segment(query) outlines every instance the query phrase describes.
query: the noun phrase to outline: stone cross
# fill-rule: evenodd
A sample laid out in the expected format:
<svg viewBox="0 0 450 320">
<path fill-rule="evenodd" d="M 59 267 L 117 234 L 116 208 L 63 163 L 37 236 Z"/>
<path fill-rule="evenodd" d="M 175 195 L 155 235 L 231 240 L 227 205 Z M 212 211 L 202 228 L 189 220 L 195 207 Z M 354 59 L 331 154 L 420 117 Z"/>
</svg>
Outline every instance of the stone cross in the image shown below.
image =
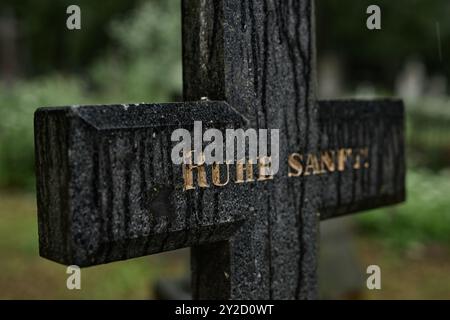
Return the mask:
<svg viewBox="0 0 450 320">
<path fill-rule="evenodd" d="M 314 4 L 312 0 L 282 1 L 264 0 L 184 0 L 182 4 L 184 100 L 193 102 L 145 105 L 79 106 L 39 109 L 35 115 L 36 162 L 40 255 L 60 263 L 90 266 L 191 246 L 193 299 L 312 299 L 317 297 L 317 266 L 318 232 L 320 220 L 403 201 L 405 170 L 403 130 L 403 104 L 399 101 L 317 101 L 315 95 Z M 235 180 L 225 184 L 215 180 L 210 167 L 189 168 L 171 162 L 171 132 L 178 127 L 193 130 L 194 120 L 222 130 L 238 127 L 280 129 L 280 172 L 270 179 L 258 178 L 253 168 L 236 167 L 227 173 Z M 195 186 L 186 190 L 186 172 L 192 173 L 190 182 Z"/>
</svg>

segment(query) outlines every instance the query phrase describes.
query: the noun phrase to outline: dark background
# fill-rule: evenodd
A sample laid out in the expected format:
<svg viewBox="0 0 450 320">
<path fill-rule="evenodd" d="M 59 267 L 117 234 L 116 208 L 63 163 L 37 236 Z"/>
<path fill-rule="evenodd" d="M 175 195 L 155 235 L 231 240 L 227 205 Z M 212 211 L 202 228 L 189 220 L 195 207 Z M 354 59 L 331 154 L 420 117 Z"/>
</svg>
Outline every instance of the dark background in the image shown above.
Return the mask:
<svg viewBox="0 0 450 320">
<path fill-rule="evenodd" d="M 65 286 L 65 268 L 38 257 L 36 214 L 34 194 L 33 113 L 38 106 L 102 103 L 160 102 L 178 100 L 181 95 L 181 32 L 180 3 L 176 0 L 118 0 L 98 1 L 2 0 L 0 7 L 0 237 L 0 298 L 153 298 L 152 285 L 157 279 L 185 274 L 188 267 L 187 250 L 91 268 L 83 272 L 83 286 L 81 291 L 68 291 Z M 319 96 L 323 98 L 399 96 L 405 100 L 407 113 L 408 169 L 408 200 L 406 204 L 374 211 L 355 217 L 340 219 L 322 224 L 321 290 L 324 298 L 450 298 L 450 167 L 450 104 L 448 100 L 450 44 L 450 2 L 443 0 L 316 0 Z M 383 290 L 374 292 L 365 289 L 365 268 L 371 264 L 381 265 L 383 273 Z M 380 5 L 382 12 L 382 29 L 371 31 L 366 28 L 366 8 L 372 4 Z M 80 5 L 82 29 L 71 31 L 66 28 L 66 7 L 73 4 Z"/>
</svg>

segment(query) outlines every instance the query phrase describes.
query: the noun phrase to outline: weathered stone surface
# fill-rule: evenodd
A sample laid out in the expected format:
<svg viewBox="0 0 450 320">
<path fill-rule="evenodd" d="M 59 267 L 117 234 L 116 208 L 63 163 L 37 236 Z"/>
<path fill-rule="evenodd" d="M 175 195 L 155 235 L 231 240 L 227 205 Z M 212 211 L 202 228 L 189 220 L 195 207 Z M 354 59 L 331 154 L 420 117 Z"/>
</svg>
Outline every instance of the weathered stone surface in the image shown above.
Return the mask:
<svg viewBox="0 0 450 320">
<path fill-rule="evenodd" d="M 351 100 L 349 101 L 319 101 L 319 125 L 320 129 L 319 150 L 337 150 L 343 148 L 367 148 L 369 152 L 368 167 L 363 170 L 349 170 L 321 176 L 322 191 L 321 198 L 321 220 L 336 216 L 402 202 L 405 198 L 405 185 L 404 120 L 404 111 L 403 102 L 396 100 L 361 101 Z"/>
<path fill-rule="evenodd" d="M 224 102 L 201 102 L 183 104 L 94 106 L 38 109 L 35 116 L 37 185 L 40 251 L 42 256 L 61 263 L 87 266 L 125 259 L 202 243 L 228 239 L 245 216 L 245 206 L 233 206 L 221 211 L 217 199 L 217 190 L 211 189 L 187 193 L 183 191 L 182 167 L 173 165 L 170 156 L 172 143 L 170 139 L 173 130 L 179 128 L 192 129 L 195 120 L 219 128 L 241 126 L 243 119 Z"/>
<path fill-rule="evenodd" d="M 197 100 L 204 96 L 217 100 L 225 100 L 250 121 L 249 126 L 253 128 L 280 129 L 280 176 L 273 181 L 262 184 L 240 187 L 241 201 L 250 201 L 254 208 L 243 227 L 227 242 L 194 247 L 192 251 L 194 298 L 216 297 L 238 299 L 299 299 L 316 297 L 316 250 L 318 223 L 317 209 L 320 202 L 320 185 L 317 176 L 310 179 L 288 179 L 280 177 L 287 172 L 287 158 L 290 151 L 313 152 L 317 149 L 319 136 L 317 107 L 315 103 L 314 27 L 312 1 L 242 1 L 238 0 L 196 1 L 185 0 L 183 4 L 184 90 L 185 100 Z M 230 208 L 234 203 L 224 201 L 224 208 Z"/>
<path fill-rule="evenodd" d="M 284 1 L 234 0 L 201 1 L 183 0 L 183 33 L 184 97 L 186 101 L 198 101 L 204 97 L 222 102 L 212 102 L 158 105 L 75 107 L 38 110 L 35 117 L 40 249 L 42 255 L 58 262 L 87 266 L 184 247 L 192 246 L 192 290 L 194 299 L 311 299 L 317 297 L 317 245 L 320 220 L 347 213 L 402 201 L 404 197 L 403 108 L 399 101 L 360 102 L 317 102 L 315 95 L 315 58 L 313 0 Z M 280 170 L 273 180 L 239 184 L 230 183 L 223 187 L 183 191 L 181 167 L 172 165 L 170 136 L 173 129 L 183 127 L 191 130 L 196 119 L 216 128 L 239 127 L 280 130 Z M 318 173 L 289 178 L 289 157 L 292 153 L 317 154 L 325 149 L 367 148 L 368 165 L 354 170 L 334 170 L 325 174 Z"/>
<path fill-rule="evenodd" d="M 242 1 L 228 0 L 199 2 L 186 0 L 183 7 L 184 71 L 185 99 L 195 100 L 203 96 L 226 101 L 250 121 L 249 126 L 255 128 L 280 128 L 280 175 L 273 181 L 240 189 L 241 198 L 253 202 L 255 210 L 248 215 L 248 220 L 228 242 L 203 245 L 192 249 L 193 287 L 194 298 L 307 299 L 317 297 L 317 233 L 319 220 L 346 213 L 400 201 L 404 198 L 403 183 L 404 172 L 402 107 L 396 102 L 367 103 L 363 102 L 315 102 L 315 69 L 313 1 Z M 372 164 L 377 164 L 362 173 L 349 172 L 286 179 L 288 154 L 295 152 L 303 154 L 316 153 L 325 148 L 367 147 L 364 143 L 369 143 Z M 387 141 L 389 131 L 395 132 L 392 141 Z M 391 148 L 382 154 L 381 145 Z M 348 130 L 358 136 L 347 135 Z M 395 156 L 398 161 L 393 168 Z M 369 116 L 375 116 L 372 123 Z M 382 177 L 374 178 L 379 173 Z"/>
</svg>

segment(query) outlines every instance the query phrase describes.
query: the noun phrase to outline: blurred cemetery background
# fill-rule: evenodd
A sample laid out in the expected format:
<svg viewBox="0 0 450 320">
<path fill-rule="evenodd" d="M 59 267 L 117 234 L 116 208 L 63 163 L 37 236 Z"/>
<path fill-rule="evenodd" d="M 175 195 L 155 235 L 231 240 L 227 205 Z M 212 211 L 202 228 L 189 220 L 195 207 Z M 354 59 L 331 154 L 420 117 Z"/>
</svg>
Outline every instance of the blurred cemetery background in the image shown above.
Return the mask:
<svg viewBox="0 0 450 320">
<path fill-rule="evenodd" d="M 178 0 L 116 0 L 102 1 L 2 0 L 0 6 L 0 298 L 62 298 L 127 298 L 146 299 L 154 297 L 152 286 L 157 279 L 166 279 L 185 275 L 189 267 L 188 249 L 83 270 L 82 291 L 67 291 L 65 267 L 38 257 L 36 209 L 34 187 L 33 112 L 37 107 L 75 104 L 179 101 L 181 96 L 181 31 L 180 4 Z M 322 248 L 320 272 L 322 297 L 360 299 L 403 298 L 450 299 L 450 102 L 449 98 L 450 54 L 450 2 L 446 0 L 316 0 L 319 98 L 355 97 L 362 98 L 397 96 L 405 99 L 407 114 L 408 169 L 408 202 L 401 205 L 322 223 Z M 365 288 L 366 267 L 373 263 L 382 268 L 382 291 L 370 291 Z M 382 31 L 369 31 L 366 27 L 366 8 L 371 4 L 378 4 L 382 9 Z M 81 7 L 82 28 L 79 32 L 66 29 L 66 7 L 75 3 Z"/>
</svg>

